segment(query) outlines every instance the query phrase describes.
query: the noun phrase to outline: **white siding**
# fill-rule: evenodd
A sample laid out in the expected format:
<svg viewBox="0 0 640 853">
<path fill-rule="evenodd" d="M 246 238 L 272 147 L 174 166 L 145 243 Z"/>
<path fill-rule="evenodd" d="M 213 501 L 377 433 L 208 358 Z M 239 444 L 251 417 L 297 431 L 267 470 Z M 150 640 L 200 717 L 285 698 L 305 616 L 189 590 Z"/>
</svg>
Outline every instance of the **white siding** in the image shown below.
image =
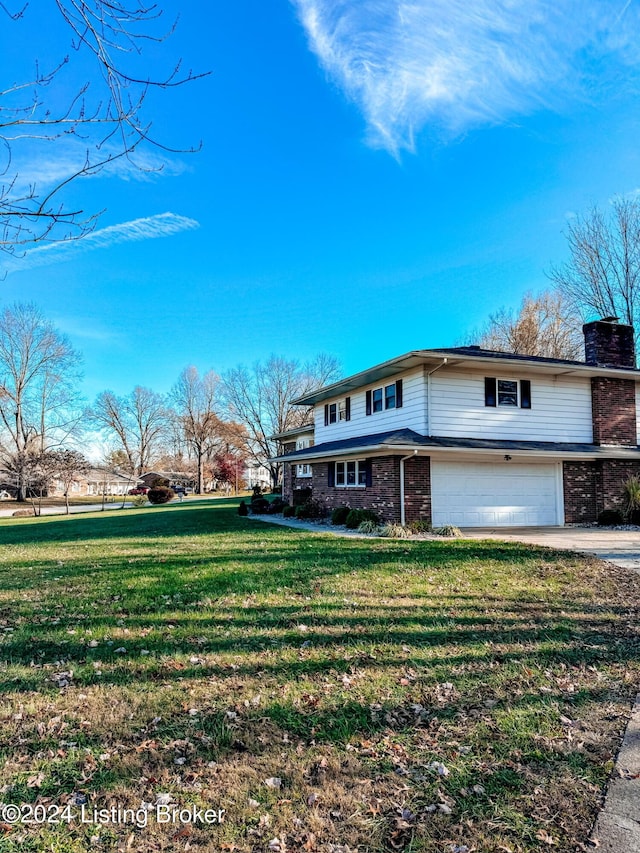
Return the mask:
<svg viewBox="0 0 640 853">
<path fill-rule="evenodd" d="M 317 404 L 315 408 L 315 444 L 378 433 L 405 428 L 411 429 L 423 435 L 427 433 L 426 420 L 426 381 L 423 374 L 423 370 L 419 368 L 360 388 L 347 395 L 342 395 Z M 400 378 L 403 380 L 403 407 L 396 409 L 392 409 L 366 416 L 366 391 L 386 386 Z M 351 396 L 351 420 L 341 421 L 324 427 L 324 404 L 344 400 L 345 396 Z"/>
<path fill-rule="evenodd" d="M 538 374 L 514 373 L 507 365 L 502 371 L 498 365 L 493 369 L 489 368 L 486 372 L 443 370 L 436 372 L 431 378 L 430 411 L 431 435 L 438 436 L 590 443 L 593 439 L 590 379 L 578 377 L 555 377 Z M 503 379 L 531 379 L 532 409 L 485 406 L 484 376 L 493 376 Z"/>
</svg>

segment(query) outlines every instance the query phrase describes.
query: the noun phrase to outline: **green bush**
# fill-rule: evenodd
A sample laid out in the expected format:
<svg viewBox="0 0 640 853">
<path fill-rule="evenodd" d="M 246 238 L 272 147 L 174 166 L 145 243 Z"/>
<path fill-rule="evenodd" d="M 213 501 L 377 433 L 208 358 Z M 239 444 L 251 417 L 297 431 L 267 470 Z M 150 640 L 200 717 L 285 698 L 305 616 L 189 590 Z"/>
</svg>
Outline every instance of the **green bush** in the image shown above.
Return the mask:
<svg viewBox="0 0 640 853">
<path fill-rule="evenodd" d="M 331 523 L 334 525 L 344 525 L 347 517 L 350 511 L 350 507 L 346 506 L 339 506 L 334 509 L 331 514 Z"/>
<path fill-rule="evenodd" d="M 149 490 L 147 497 L 150 503 L 157 505 L 167 503 L 175 497 L 173 490 L 165 486 L 158 486 Z"/>
<path fill-rule="evenodd" d="M 269 509 L 269 501 L 264 498 L 257 497 L 259 498 L 252 498 L 250 505 L 250 507 L 252 514 L 263 514 L 268 513 Z"/>
<path fill-rule="evenodd" d="M 241 501 L 238 507 L 238 515 L 241 516 L 247 516 L 248 514 L 248 508 L 245 502 L 246 501 Z"/>
<path fill-rule="evenodd" d="M 624 524 L 624 520 L 621 512 L 617 510 L 604 510 L 598 515 L 597 522 L 598 526 L 616 526 Z"/>
<path fill-rule="evenodd" d="M 296 518 L 301 519 L 316 519 L 323 518 L 326 514 L 326 507 L 316 500 L 311 498 L 301 505 L 296 507 L 295 514 Z"/>
<path fill-rule="evenodd" d="M 147 495 L 134 495 L 130 497 L 130 502 L 136 507 L 141 507 L 147 503 Z"/>
<path fill-rule="evenodd" d="M 290 518 L 295 516 L 296 514 L 296 507 L 288 505 L 284 507 L 283 512 L 283 517 L 286 518 Z"/>
<path fill-rule="evenodd" d="M 283 512 L 284 508 L 289 504 L 277 495 L 271 502 L 268 509 L 269 514 L 274 514 Z"/>
<path fill-rule="evenodd" d="M 379 523 L 379 518 L 375 512 L 365 509 L 351 509 L 346 518 L 345 524 L 348 529 L 357 529 L 363 521 L 372 521 L 377 524 Z"/>
</svg>

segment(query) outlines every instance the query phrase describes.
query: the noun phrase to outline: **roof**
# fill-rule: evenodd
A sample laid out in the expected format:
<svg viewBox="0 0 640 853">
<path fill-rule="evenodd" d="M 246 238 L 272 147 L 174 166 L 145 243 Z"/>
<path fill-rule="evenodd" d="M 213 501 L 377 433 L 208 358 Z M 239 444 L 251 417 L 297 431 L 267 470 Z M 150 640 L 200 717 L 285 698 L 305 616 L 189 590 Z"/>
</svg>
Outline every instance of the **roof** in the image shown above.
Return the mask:
<svg viewBox="0 0 640 853">
<path fill-rule="evenodd" d="M 272 435 L 271 434 L 270 439 L 277 440 L 285 440 L 288 438 L 294 438 L 295 436 L 313 431 L 315 426 L 313 422 L 310 422 Z"/>
<path fill-rule="evenodd" d="M 588 364 L 584 362 L 508 353 L 467 346 L 412 351 L 352 375 L 327 386 L 315 389 L 291 401 L 297 405 L 312 405 L 327 399 L 351 392 L 359 388 L 396 375 L 416 367 L 431 366 L 434 371 L 445 366 L 471 365 L 480 367 L 505 362 L 528 368 L 533 372 L 563 375 L 604 376 L 640 379 L 640 370 L 635 368 Z"/>
<path fill-rule="evenodd" d="M 410 429 L 401 429 L 318 444 L 310 448 L 282 455 L 272 460 L 282 462 L 312 461 L 364 453 L 371 454 L 429 451 L 453 451 L 482 452 L 497 454 L 513 453 L 560 458 L 579 458 L 583 459 L 616 458 L 640 461 L 640 449 L 635 446 L 623 447 L 576 443 L 469 438 L 435 437 L 423 436 Z"/>
</svg>

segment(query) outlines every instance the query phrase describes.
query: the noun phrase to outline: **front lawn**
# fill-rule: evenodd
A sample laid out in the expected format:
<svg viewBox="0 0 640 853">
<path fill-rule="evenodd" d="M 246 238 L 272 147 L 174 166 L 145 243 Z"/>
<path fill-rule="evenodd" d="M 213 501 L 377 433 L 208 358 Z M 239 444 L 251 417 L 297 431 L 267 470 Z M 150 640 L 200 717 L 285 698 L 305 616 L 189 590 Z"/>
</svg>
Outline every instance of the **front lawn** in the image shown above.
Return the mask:
<svg viewBox="0 0 640 853">
<path fill-rule="evenodd" d="M 236 515 L 234 500 L 188 503 L 103 514 L 0 522 L 0 803 L 68 807 L 61 823 L 0 825 L 0 850 L 75 853 L 88 850 L 296 851 L 416 851 L 472 853 L 584 849 L 640 679 L 639 576 L 590 560 L 518 544 L 346 539 L 278 527 Z M 155 823 L 157 803 L 226 810 L 223 824 Z M 82 824 L 79 810 L 142 808 L 150 815 L 147 826 L 129 816 Z"/>
</svg>

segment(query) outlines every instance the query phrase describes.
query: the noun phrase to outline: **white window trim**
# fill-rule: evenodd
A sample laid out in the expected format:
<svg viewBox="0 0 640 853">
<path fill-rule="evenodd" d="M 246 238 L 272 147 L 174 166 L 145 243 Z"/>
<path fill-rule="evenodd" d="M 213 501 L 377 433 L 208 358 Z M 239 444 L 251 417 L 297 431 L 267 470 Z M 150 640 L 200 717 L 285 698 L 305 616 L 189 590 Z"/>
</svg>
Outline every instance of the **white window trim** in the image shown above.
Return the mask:
<svg viewBox="0 0 640 853">
<path fill-rule="evenodd" d="M 516 378 L 496 377 L 496 407 L 500 408 L 513 409 L 520 408 L 521 398 L 520 380 Z M 516 403 L 515 404 L 500 403 L 500 382 L 513 382 L 516 386 Z"/>
<path fill-rule="evenodd" d="M 367 489 L 366 483 L 358 483 L 360 472 L 360 464 L 366 464 L 366 459 L 360 459 L 358 460 L 348 460 L 336 462 L 334 464 L 335 488 L 342 489 Z M 355 462 L 356 467 L 355 472 L 356 483 L 352 484 L 347 484 L 346 480 L 347 478 L 347 467 L 348 462 Z M 344 465 L 345 483 L 341 484 L 338 483 L 338 465 Z"/>
</svg>

